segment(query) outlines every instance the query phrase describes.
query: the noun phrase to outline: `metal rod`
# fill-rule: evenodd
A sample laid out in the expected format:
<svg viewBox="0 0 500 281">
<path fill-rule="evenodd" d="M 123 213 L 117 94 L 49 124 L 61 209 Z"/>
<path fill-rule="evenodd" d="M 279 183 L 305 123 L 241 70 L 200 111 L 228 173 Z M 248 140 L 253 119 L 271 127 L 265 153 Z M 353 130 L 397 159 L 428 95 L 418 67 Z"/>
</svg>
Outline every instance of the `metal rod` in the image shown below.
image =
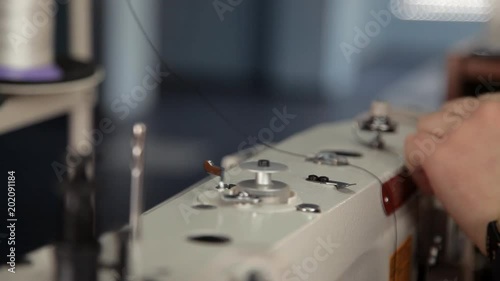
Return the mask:
<svg viewBox="0 0 500 281">
<path fill-rule="evenodd" d="M 68 10 L 70 22 L 69 20 L 69 53 L 74 58 L 85 61 L 89 61 L 94 58 L 93 45 L 93 0 L 79 0 L 77 1 L 71 1 L 70 0 Z"/>
<path fill-rule="evenodd" d="M 134 124 L 133 131 L 132 156 L 131 177 L 130 215 L 129 222 L 129 252 L 127 274 L 126 279 L 130 281 L 141 281 L 143 275 L 142 264 L 142 230 L 140 217 L 141 217 L 143 210 L 143 201 L 144 185 L 143 181 L 144 177 L 144 159 L 146 130 L 146 126 L 142 123 Z"/>
<path fill-rule="evenodd" d="M 144 172 L 144 152 L 146 132 L 146 126 L 141 123 L 134 125 L 133 130 L 132 158 L 131 177 L 130 215 L 129 220 L 132 238 L 134 240 L 140 239 L 141 236 L 140 217 L 143 211 L 143 196 L 144 188 L 143 184 Z"/>
</svg>

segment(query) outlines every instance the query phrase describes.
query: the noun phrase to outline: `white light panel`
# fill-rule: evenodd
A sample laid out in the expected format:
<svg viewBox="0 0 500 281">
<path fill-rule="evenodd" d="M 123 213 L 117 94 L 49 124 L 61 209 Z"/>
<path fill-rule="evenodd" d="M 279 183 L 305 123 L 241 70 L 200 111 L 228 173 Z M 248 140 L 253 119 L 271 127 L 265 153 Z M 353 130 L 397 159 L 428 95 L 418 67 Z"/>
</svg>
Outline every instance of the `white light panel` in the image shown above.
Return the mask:
<svg viewBox="0 0 500 281">
<path fill-rule="evenodd" d="M 392 13 L 397 17 L 404 20 L 440 21 L 482 22 L 485 22 L 490 20 L 493 14 L 493 0 L 389 0 L 391 1 L 390 5 Z"/>
</svg>

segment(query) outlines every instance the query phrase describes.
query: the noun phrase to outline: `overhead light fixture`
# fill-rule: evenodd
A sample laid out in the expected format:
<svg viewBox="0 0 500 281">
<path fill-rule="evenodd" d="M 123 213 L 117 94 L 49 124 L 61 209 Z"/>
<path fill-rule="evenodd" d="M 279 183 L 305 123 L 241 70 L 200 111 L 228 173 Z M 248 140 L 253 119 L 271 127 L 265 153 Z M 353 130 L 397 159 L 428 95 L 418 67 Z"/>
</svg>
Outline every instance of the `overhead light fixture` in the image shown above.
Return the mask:
<svg viewBox="0 0 500 281">
<path fill-rule="evenodd" d="M 389 0 L 391 1 L 390 5 L 392 13 L 397 17 L 403 20 L 438 21 L 478 22 L 487 22 L 493 17 L 493 4 L 494 0 Z"/>
</svg>

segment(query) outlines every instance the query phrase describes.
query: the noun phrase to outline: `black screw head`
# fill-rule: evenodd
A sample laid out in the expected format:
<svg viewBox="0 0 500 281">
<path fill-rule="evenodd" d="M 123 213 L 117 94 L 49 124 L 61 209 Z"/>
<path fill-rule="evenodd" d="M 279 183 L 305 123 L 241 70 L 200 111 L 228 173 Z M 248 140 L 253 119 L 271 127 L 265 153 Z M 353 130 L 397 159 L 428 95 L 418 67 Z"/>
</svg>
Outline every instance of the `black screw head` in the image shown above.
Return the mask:
<svg viewBox="0 0 500 281">
<path fill-rule="evenodd" d="M 308 181 L 317 181 L 318 180 L 318 176 L 314 175 L 309 175 L 307 178 Z"/>
<path fill-rule="evenodd" d="M 268 160 L 262 159 L 257 161 L 259 162 L 257 163 L 258 167 L 270 167 L 270 161 Z"/>
<path fill-rule="evenodd" d="M 323 183 L 325 183 L 329 181 L 329 178 L 325 176 L 320 176 L 318 180 Z"/>
</svg>

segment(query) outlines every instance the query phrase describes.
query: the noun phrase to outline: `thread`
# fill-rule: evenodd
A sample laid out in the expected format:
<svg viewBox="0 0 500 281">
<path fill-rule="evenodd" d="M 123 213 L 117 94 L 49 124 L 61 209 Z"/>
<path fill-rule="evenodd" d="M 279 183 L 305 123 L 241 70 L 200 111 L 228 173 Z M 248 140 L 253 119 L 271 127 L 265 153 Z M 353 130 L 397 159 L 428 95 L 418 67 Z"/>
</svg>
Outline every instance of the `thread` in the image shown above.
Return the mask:
<svg viewBox="0 0 500 281">
<path fill-rule="evenodd" d="M 54 0 L 2 0 L 0 3 L 0 79 L 9 80 L 31 81 L 50 80 L 57 79 L 60 75 L 60 71 L 54 66 L 55 62 L 55 30 L 57 10 L 57 5 Z"/>
</svg>

